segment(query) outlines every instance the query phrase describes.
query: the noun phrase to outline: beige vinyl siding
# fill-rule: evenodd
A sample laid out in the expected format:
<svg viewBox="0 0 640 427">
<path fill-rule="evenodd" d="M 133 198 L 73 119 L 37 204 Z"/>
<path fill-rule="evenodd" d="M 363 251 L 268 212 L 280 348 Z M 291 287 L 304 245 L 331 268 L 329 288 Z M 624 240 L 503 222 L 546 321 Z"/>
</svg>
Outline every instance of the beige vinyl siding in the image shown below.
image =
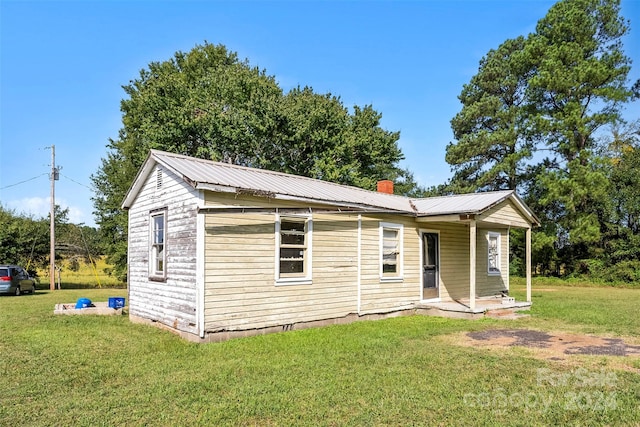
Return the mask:
<svg viewBox="0 0 640 427">
<path fill-rule="evenodd" d="M 507 200 L 507 202 L 500 203 L 478 217 L 477 220 L 484 222 L 498 224 L 506 226 L 525 228 L 529 228 L 530 224 L 522 215 L 511 200 Z"/>
<path fill-rule="evenodd" d="M 275 223 L 276 216 L 272 213 L 248 214 L 214 214 L 205 214 L 205 330 L 209 332 L 225 330 L 238 330 L 268 327 L 344 316 L 357 311 L 357 216 L 313 214 L 312 219 L 313 232 L 311 252 L 312 284 L 276 284 L 275 272 L 276 252 Z M 223 205 L 269 207 L 273 205 L 268 200 L 255 198 L 250 196 L 232 197 L 228 195 L 208 194 L 205 199 L 208 205 Z M 288 206 L 295 207 L 296 203 L 287 203 Z M 282 207 L 283 203 L 278 202 L 277 206 Z"/>
<path fill-rule="evenodd" d="M 157 166 L 148 176 L 145 183 L 129 211 L 129 246 L 128 250 L 129 262 L 129 310 L 131 315 L 155 320 L 180 330 L 197 333 L 196 314 L 196 225 L 198 193 L 170 171 L 162 168 L 162 184 L 160 189 L 156 188 L 157 182 Z M 166 282 L 149 281 L 150 211 L 166 208 L 166 238 L 165 242 L 166 258 Z"/>
<path fill-rule="evenodd" d="M 382 216 L 376 217 L 368 216 L 362 218 L 362 256 L 361 291 L 361 314 L 387 312 L 410 307 L 420 300 L 421 292 L 420 240 L 417 224 L 410 218 L 395 216 Z M 403 224 L 403 231 L 401 236 L 403 253 L 402 280 L 398 281 L 394 280 L 385 281 L 380 279 L 380 223 Z"/>
<path fill-rule="evenodd" d="M 429 229 L 440 231 L 440 296 L 441 300 L 468 298 L 469 294 L 469 229 L 467 224 L 459 223 L 435 223 L 427 225 Z"/>
<path fill-rule="evenodd" d="M 469 298 L 469 231 L 468 224 L 460 223 L 434 223 L 429 225 L 429 229 L 440 230 L 440 275 L 441 281 L 440 296 L 442 300 Z M 507 288 L 506 284 L 508 279 L 508 246 L 507 229 L 490 229 L 478 228 L 477 232 L 476 255 L 476 296 L 483 296 L 494 295 Z M 500 240 L 501 248 L 501 276 L 488 276 L 488 244 L 487 235 L 489 231 L 501 234 Z"/>
<path fill-rule="evenodd" d="M 266 211 L 259 213 L 205 213 L 205 330 L 209 332 L 253 329 L 340 317 L 358 312 L 358 220 L 355 214 L 312 213 L 311 284 L 276 284 L 276 258 L 275 213 Z M 438 230 L 440 234 L 440 296 L 443 300 L 469 298 L 469 224 L 458 222 L 417 223 L 413 218 L 393 215 L 363 215 L 361 223 L 360 284 L 360 314 L 383 313 L 411 307 L 421 299 L 422 276 L 420 229 Z M 487 222 L 481 222 L 478 227 L 477 244 L 477 296 L 483 296 L 504 289 L 508 272 L 508 241 L 505 228 L 487 228 Z M 402 224 L 402 280 L 380 280 L 380 223 Z M 205 192 L 205 205 L 209 207 L 250 207 L 275 208 L 292 207 L 309 208 L 308 204 L 245 195 Z M 501 232 L 502 276 L 487 277 L 487 234 L 489 230 Z M 510 211 L 497 208 L 496 215 Z"/>
<path fill-rule="evenodd" d="M 479 228 L 477 234 L 477 241 L 476 272 L 477 276 L 476 283 L 476 293 L 478 297 L 495 295 L 507 289 L 509 263 L 508 258 L 509 254 L 507 230 L 503 229 L 492 229 Z M 500 275 L 488 275 L 488 237 L 489 233 L 500 233 Z"/>
</svg>

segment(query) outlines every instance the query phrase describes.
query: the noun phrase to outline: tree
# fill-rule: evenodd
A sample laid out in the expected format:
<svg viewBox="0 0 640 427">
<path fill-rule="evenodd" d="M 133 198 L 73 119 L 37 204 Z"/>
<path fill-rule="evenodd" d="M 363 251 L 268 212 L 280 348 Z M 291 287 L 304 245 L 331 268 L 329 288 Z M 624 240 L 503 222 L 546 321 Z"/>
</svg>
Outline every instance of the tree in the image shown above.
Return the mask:
<svg viewBox="0 0 640 427">
<path fill-rule="evenodd" d="M 293 89 L 283 97 L 282 112 L 284 120 L 278 144 L 273 148 L 275 162 L 265 166 L 270 169 L 372 190 L 376 188 L 377 180 L 390 179 L 397 183 L 397 191 L 403 194 L 416 190 L 417 186 L 409 172 L 398 167 L 397 163 L 404 158 L 397 144 L 400 132 L 390 132 L 380 127 L 381 114 L 375 111 L 371 105 L 362 107 L 354 106 L 352 115 L 339 98 L 330 94 L 317 94 L 309 87 Z"/>
<path fill-rule="evenodd" d="M 543 225 L 535 236 L 533 259 L 539 259 L 549 271 L 559 271 L 559 264 L 564 264 L 563 272 L 571 272 L 584 259 L 600 256 L 604 250 L 604 238 L 609 226 L 611 196 L 609 183 L 610 165 L 602 155 L 599 137 L 605 127 L 620 121 L 620 108 L 635 95 L 627 80 L 631 60 L 624 54 L 621 39 L 629 30 L 627 21 L 620 16 L 619 0 L 562 0 L 551 7 L 547 15 L 538 22 L 535 33 L 506 42 L 483 58 L 477 75 L 464 87 L 460 97 L 463 108 L 451 122 L 457 142 L 448 145 L 447 158 L 455 174 L 448 188 L 474 190 L 517 188 L 542 219 Z M 533 162 L 532 152 L 549 152 L 544 159 Z"/>
<path fill-rule="evenodd" d="M 3 263 L 10 263 L 25 266 L 32 274 L 39 268 L 48 267 L 50 254 L 50 235 L 49 218 L 36 218 L 23 215 L 11 210 L 7 210 L 0 206 L 0 258 Z M 62 209 L 57 204 L 55 208 L 56 228 L 56 259 L 75 258 L 88 260 L 89 256 L 97 257 L 102 253 L 96 237 L 98 232 L 95 228 L 68 223 L 68 209 Z"/>
<path fill-rule="evenodd" d="M 263 71 L 251 67 L 223 46 L 204 44 L 187 53 L 177 52 L 169 61 L 153 62 L 139 73 L 139 77 L 123 87 L 128 97 L 121 102 L 123 124 L 118 139 L 109 141 L 108 152 L 99 169 L 92 177 L 96 191 L 93 199 L 97 221 L 99 225 L 108 262 L 113 266 L 113 273 L 122 280 L 126 279 L 127 249 L 127 216 L 121 209 L 121 204 L 137 172 L 152 148 L 198 157 L 252 166 L 261 166 L 269 161 L 268 147 L 277 131 L 280 118 L 276 114 L 281 92 L 274 80 Z"/>
<path fill-rule="evenodd" d="M 351 154 L 343 164 L 342 168 L 352 172 L 353 178 L 343 183 L 375 191 L 378 180 L 386 179 L 391 180 L 395 182 L 394 193 L 418 197 L 425 193 L 414 180 L 412 173 L 397 166 L 397 162 L 405 158 L 397 144 L 401 133 L 387 131 L 380 126 L 381 114 L 374 110 L 371 104 L 363 107 L 354 106 L 354 112 L 350 118 L 344 145 L 349 148 Z"/>
<path fill-rule="evenodd" d="M 524 161 L 531 157 L 533 147 L 529 131 L 529 107 L 526 96 L 528 81 L 532 73 L 532 59 L 525 48 L 527 41 L 523 36 L 505 41 L 495 50 L 491 50 L 480 62 L 478 73 L 464 86 L 459 98 L 463 106 L 462 110 L 450 121 L 456 142 L 448 145 L 445 159 L 452 167 L 454 174 L 450 184 L 452 191 L 460 193 L 481 190 L 515 189 L 521 181 L 524 168 Z"/>
<path fill-rule="evenodd" d="M 92 177 L 96 192 L 94 202 L 96 218 L 104 238 L 105 250 L 117 276 L 124 278 L 126 272 L 127 218 L 120 205 L 139 168 L 152 148 L 208 159 L 285 172 L 373 189 L 378 179 L 394 179 L 399 181 L 398 191 L 419 192 L 410 173 L 396 165 L 403 157 L 397 143 L 400 134 L 386 131 L 380 127 L 380 115 L 371 106 L 355 107 L 351 114 L 340 99 L 330 94 L 317 94 L 309 87 L 293 89 L 285 96 L 273 77 L 243 61 L 223 46 L 206 44 L 197 46 L 188 53 L 177 52 L 172 59 L 162 62 L 153 62 L 124 88 L 128 98 L 122 101 L 123 126 L 117 139 L 109 141 L 107 154 L 100 168 Z"/>
<path fill-rule="evenodd" d="M 284 96 L 280 104 L 281 122 L 279 132 L 271 148 L 271 162 L 265 165 L 267 169 L 276 170 L 288 173 L 321 179 L 346 182 L 350 176 L 339 170 L 340 165 L 344 163 L 344 159 L 348 154 L 341 142 L 345 137 L 349 120 L 349 114 L 339 98 L 330 94 L 316 94 L 309 86 L 302 89 L 298 88 L 293 89 Z"/>
<path fill-rule="evenodd" d="M 107 263 L 113 266 L 110 273 L 122 281 L 126 281 L 127 249 L 127 230 L 128 218 L 126 213 L 122 212 L 121 205 L 127 191 L 135 176 L 137 160 L 135 151 L 129 148 L 130 154 L 125 154 L 126 145 L 118 141 L 110 140 L 108 147 L 110 150 L 102 161 L 102 165 L 96 173 L 91 177 L 95 191 L 93 199 L 95 209 L 94 214 L 96 218 L 96 222 L 99 226 L 99 232 Z M 123 136 L 124 132 L 122 130 L 119 135 Z"/>
<path fill-rule="evenodd" d="M 0 258 L 3 263 L 9 263 L 23 265 L 31 271 L 33 271 L 38 267 L 43 267 L 48 264 L 49 256 L 49 224 L 48 219 L 42 218 L 38 219 L 19 214 L 14 211 L 5 209 L 0 205 L 0 240 L 2 243 L 0 246 Z"/>
<path fill-rule="evenodd" d="M 536 109 L 535 122 L 547 148 L 554 154 L 553 164 L 557 166 L 540 177 L 547 185 L 547 194 L 541 204 L 560 203 L 563 209 L 558 223 L 569 232 L 569 241 L 574 244 L 590 247 L 600 241 L 601 222 L 598 217 L 598 209 L 607 199 L 607 175 L 600 166 L 597 154 L 597 130 L 620 119 L 620 107 L 632 97 L 632 91 L 626 85 L 631 60 L 623 53 L 621 38 L 628 32 L 628 24 L 619 14 L 619 0 L 566 0 L 556 3 L 539 23 L 528 47 L 536 61 L 536 70 L 529 83 L 529 90 Z"/>
<path fill-rule="evenodd" d="M 134 166 L 141 165 L 151 147 L 189 155 L 238 164 L 258 166 L 270 154 L 264 150 L 264 143 L 271 141 L 277 128 L 277 104 L 282 94 L 273 77 L 241 60 L 222 45 L 206 44 L 195 48 L 188 53 L 178 52 L 168 61 L 150 63 L 148 69 L 140 70 L 140 77 L 123 88 L 130 98 L 122 100 L 123 126 L 120 138 L 116 143 L 124 146 L 122 151 L 124 155 L 133 159 Z"/>
<path fill-rule="evenodd" d="M 611 213 L 610 224 L 606 231 L 604 248 L 605 252 L 604 260 L 610 265 L 615 265 L 614 278 L 620 280 L 640 280 L 640 173 L 640 119 L 632 123 L 619 125 L 613 128 L 612 135 L 613 139 L 609 145 L 609 159 L 611 163 L 610 174 Z"/>
<path fill-rule="evenodd" d="M 633 234 L 640 235 L 640 119 L 626 127 L 618 126 L 613 129 L 613 139 L 609 146 L 610 150 L 611 172 L 612 194 L 614 202 L 614 222 L 627 229 Z"/>
</svg>

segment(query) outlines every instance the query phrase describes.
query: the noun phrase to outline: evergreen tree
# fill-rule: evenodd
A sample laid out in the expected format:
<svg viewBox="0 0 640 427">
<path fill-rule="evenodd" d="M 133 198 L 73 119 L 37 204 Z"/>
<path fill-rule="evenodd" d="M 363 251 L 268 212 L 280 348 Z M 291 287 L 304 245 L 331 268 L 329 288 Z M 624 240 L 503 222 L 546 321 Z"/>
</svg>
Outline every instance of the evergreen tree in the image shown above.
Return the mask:
<svg viewBox="0 0 640 427">
<path fill-rule="evenodd" d="M 602 223 L 598 213 L 608 198 L 607 177 L 598 154 L 597 131 L 619 120 L 621 106 L 631 98 L 632 92 L 626 85 L 631 60 L 623 53 L 621 38 L 628 32 L 628 24 L 619 14 L 619 0 L 563 0 L 554 5 L 543 19 L 538 22 L 535 34 L 530 37 L 528 49 L 535 60 L 535 72 L 528 83 L 531 101 L 535 106 L 534 123 L 544 145 L 553 155 L 548 163 L 550 167 L 537 177 L 547 190 L 540 200 L 543 207 L 555 205 L 560 207 L 559 217 L 551 219 L 568 233 L 568 242 L 574 245 L 576 256 L 589 256 L 589 249 L 600 243 Z"/>
<path fill-rule="evenodd" d="M 529 135 L 529 107 L 526 96 L 528 81 L 532 72 L 532 60 L 525 48 L 527 41 L 523 36 L 506 41 L 495 50 L 491 50 L 480 62 L 478 73 L 464 86 L 459 98 L 463 106 L 461 111 L 452 119 L 451 124 L 456 142 L 447 145 L 446 160 L 452 167 L 454 174 L 450 184 L 451 191 L 461 193 L 483 190 L 515 189 L 521 181 L 525 166 L 525 161 L 531 157 L 533 147 L 531 135 Z"/>
<path fill-rule="evenodd" d="M 598 141 L 604 127 L 619 122 L 621 109 L 637 92 L 638 82 L 632 89 L 627 81 L 631 60 L 623 53 L 622 38 L 629 30 L 628 22 L 620 15 L 620 0 L 561 0 L 538 22 L 535 33 L 506 42 L 482 59 L 478 72 L 464 88 L 460 96 L 463 107 L 451 122 L 456 140 L 447 147 L 447 158 L 455 175 L 446 190 L 465 191 L 516 188 L 543 221 L 542 227 L 534 234 L 533 257 L 547 272 L 569 273 L 580 269 L 581 260 L 602 256 L 609 227 L 611 206 L 610 165 Z M 549 154 L 541 160 L 531 155 L 537 152 Z"/>
</svg>

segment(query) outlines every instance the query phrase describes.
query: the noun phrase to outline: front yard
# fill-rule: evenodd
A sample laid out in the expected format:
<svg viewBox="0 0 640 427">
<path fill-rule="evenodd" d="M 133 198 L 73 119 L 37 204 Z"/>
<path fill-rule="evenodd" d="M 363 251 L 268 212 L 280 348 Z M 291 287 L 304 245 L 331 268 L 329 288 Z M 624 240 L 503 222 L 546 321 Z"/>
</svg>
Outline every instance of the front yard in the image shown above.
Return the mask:
<svg viewBox="0 0 640 427">
<path fill-rule="evenodd" d="M 53 316 L 53 305 L 83 297 L 102 302 L 113 296 L 126 296 L 126 291 L 109 289 L 38 291 L 34 296 L 0 297 L 0 353 L 4 362 L 0 379 L 0 425 L 12 425 L 442 425 L 640 425 L 640 356 L 632 355 L 547 354 L 537 348 L 505 342 L 498 346 L 466 345 L 463 341 L 497 330 L 517 331 L 526 329 L 559 336 L 589 335 L 593 338 L 622 338 L 630 346 L 640 346 L 640 290 L 597 287 L 538 286 L 534 281 L 532 317 L 515 320 L 470 321 L 414 316 L 297 331 L 235 340 L 214 344 L 191 344 L 155 327 L 130 324 L 126 316 Z M 523 289 L 515 290 L 516 299 L 523 300 Z"/>
</svg>

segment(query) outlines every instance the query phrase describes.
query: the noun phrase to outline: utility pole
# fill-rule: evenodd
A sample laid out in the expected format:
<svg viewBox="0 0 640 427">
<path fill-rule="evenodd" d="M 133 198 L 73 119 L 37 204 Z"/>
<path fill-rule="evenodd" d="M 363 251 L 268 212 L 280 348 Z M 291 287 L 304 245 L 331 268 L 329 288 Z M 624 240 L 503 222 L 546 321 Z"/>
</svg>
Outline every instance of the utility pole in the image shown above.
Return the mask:
<svg viewBox="0 0 640 427">
<path fill-rule="evenodd" d="M 55 181 L 60 179 L 59 178 L 58 170 L 55 165 L 55 145 L 51 145 L 51 173 L 50 180 L 51 178 L 50 199 L 51 202 L 50 207 L 50 276 L 50 290 L 55 290 Z"/>
</svg>

